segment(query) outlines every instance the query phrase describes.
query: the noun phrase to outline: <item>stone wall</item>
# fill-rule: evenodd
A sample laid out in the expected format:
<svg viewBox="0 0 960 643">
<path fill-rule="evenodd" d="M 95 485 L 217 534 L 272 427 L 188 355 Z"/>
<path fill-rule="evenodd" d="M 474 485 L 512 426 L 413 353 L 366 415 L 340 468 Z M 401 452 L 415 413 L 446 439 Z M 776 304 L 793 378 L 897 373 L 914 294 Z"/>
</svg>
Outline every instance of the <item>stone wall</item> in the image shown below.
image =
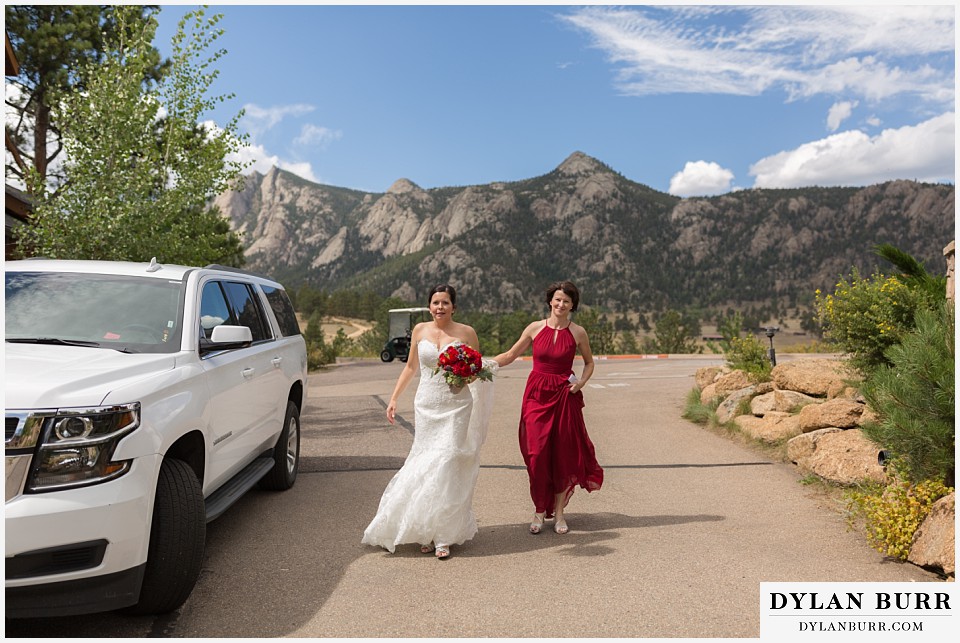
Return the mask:
<svg viewBox="0 0 960 643">
<path fill-rule="evenodd" d="M 877 418 L 857 389 L 859 378 L 841 359 L 808 358 L 778 364 L 771 372 L 771 383 L 752 384 L 745 373 L 722 367 L 707 367 L 697 370 L 695 377 L 702 403 L 719 402 L 716 411 L 718 422 L 733 421 L 744 434 L 760 442 L 773 445 L 786 444 L 786 457 L 804 474 L 812 474 L 833 484 L 850 487 L 869 482 L 885 484 L 889 481 L 886 470 L 880 462 L 880 447 L 863 435 L 861 426 Z M 954 504 L 952 495 L 937 504 L 915 535 L 916 552 L 911 551 L 910 563 L 942 571 L 947 576 L 954 575 Z M 749 414 L 736 416 L 736 412 L 748 400 L 750 408 Z M 949 276 L 952 285 L 952 251 Z"/>
</svg>

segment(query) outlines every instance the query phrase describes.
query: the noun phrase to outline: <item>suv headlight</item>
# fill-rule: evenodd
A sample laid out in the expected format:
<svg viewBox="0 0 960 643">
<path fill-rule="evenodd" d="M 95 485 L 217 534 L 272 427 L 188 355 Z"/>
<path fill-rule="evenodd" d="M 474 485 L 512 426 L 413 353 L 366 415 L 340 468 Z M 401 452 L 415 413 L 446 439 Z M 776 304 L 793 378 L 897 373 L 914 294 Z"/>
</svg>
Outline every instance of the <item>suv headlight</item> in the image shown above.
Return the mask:
<svg viewBox="0 0 960 643">
<path fill-rule="evenodd" d="M 131 460 L 113 461 L 113 453 L 120 440 L 140 425 L 140 404 L 135 404 L 87 409 L 59 409 L 55 416 L 46 418 L 43 424 L 39 449 L 26 489 L 33 492 L 51 491 L 99 483 L 121 476 L 129 470 Z"/>
</svg>

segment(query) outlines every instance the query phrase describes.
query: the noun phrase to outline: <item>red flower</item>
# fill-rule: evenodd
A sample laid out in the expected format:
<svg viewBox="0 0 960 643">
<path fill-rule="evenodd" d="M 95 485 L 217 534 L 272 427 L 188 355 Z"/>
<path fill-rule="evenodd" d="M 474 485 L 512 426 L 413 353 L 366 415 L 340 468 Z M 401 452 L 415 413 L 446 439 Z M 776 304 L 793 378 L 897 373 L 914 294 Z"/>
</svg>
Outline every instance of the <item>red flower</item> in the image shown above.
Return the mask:
<svg viewBox="0 0 960 643">
<path fill-rule="evenodd" d="M 487 368 L 483 367 L 481 354 L 468 345 L 458 342 L 451 345 L 441 352 L 438 358 L 438 365 L 434 370 L 434 374 L 442 372 L 446 382 L 452 386 L 461 387 L 477 379 L 492 380 L 492 372 Z"/>
</svg>

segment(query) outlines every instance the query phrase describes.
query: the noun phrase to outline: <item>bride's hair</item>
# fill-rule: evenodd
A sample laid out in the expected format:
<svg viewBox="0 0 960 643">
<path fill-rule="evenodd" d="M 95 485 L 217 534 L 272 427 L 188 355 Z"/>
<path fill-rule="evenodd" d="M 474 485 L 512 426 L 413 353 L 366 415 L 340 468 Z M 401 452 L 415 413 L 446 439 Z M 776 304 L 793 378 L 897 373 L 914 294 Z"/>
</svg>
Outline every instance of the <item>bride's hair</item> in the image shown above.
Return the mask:
<svg viewBox="0 0 960 643">
<path fill-rule="evenodd" d="M 578 308 L 580 295 L 577 287 L 570 281 L 559 281 L 550 284 L 545 291 L 545 302 L 549 308 L 554 295 L 558 290 L 564 292 L 572 301 L 572 306 L 571 311 L 576 312 Z"/>
<path fill-rule="evenodd" d="M 445 293 L 449 295 L 453 305 L 456 306 L 456 291 L 453 286 L 445 284 L 440 284 L 433 288 L 428 295 L 428 304 L 432 299 L 433 295 L 437 293 Z"/>
</svg>

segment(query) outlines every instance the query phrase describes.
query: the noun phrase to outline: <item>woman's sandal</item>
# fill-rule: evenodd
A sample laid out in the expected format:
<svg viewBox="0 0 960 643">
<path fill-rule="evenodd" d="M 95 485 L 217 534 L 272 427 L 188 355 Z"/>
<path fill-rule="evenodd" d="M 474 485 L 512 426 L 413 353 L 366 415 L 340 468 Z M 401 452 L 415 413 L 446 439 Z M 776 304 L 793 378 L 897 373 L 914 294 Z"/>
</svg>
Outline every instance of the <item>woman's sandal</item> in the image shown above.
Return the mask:
<svg viewBox="0 0 960 643">
<path fill-rule="evenodd" d="M 427 544 L 429 545 L 421 545 L 420 549 L 421 553 L 426 554 L 432 553 L 433 552 L 435 548 L 432 544 Z"/>
<path fill-rule="evenodd" d="M 445 545 L 436 545 L 435 555 L 438 560 L 444 560 L 450 557 L 450 551 L 449 546 Z"/>
<path fill-rule="evenodd" d="M 565 519 L 561 518 L 557 520 L 554 526 L 554 531 L 558 534 L 562 535 L 568 533 L 569 529 Z"/>
<path fill-rule="evenodd" d="M 545 513 L 535 513 L 534 518 L 529 527 L 529 532 L 534 535 L 538 534 L 541 532 L 544 522 L 545 517 Z"/>
</svg>

